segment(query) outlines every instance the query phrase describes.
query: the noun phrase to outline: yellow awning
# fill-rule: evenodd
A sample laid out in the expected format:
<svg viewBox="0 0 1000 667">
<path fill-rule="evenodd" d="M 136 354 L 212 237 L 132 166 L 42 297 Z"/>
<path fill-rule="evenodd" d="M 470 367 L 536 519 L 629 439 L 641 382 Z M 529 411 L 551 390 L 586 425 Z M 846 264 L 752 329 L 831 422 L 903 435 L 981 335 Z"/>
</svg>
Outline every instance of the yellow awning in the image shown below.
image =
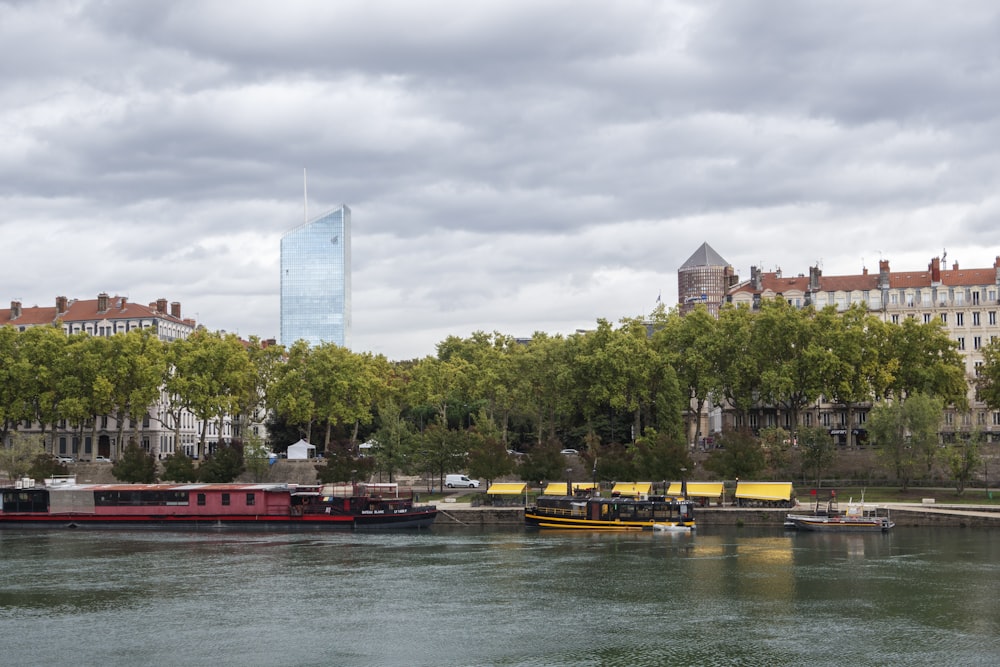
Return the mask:
<svg viewBox="0 0 1000 667">
<path fill-rule="evenodd" d="M 489 495 L 514 495 L 523 494 L 525 491 L 526 483 L 522 482 L 520 483 L 495 483 L 490 486 L 486 492 Z"/>
<path fill-rule="evenodd" d="M 637 482 L 635 483 L 616 483 L 612 490 L 612 494 L 617 493 L 623 496 L 637 496 L 641 494 L 649 494 L 652 486 L 652 482 Z"/>
<path fill-rule="evenodd" d="M 737 498 L 743 498 L 765 500 L 783 500 L 787 501 L 791 499 L 793 484 L 789 482 L 739 482 L 735 494 Z"/>
<path fill-rule="evenodd" d="M 717 498 L 721 496 L 723 492 L 723 482 L 687 482 L 687 497 L 696 498 Z M 682 486 L 681 482 L 672 482 L 668 490 L 668 495 L 679 496 L 682 494 Z"/>
<path fill-rule="evenodd" d="M 546 495 L 567 495 L 567 484 L 564 480 L 559 482 L 547 482 L 543 492 Z M 573 490 L 588 490 L 596 488 L 596 484 L 589 482 L 573 482 L 572 485 Z"/>
</svg>

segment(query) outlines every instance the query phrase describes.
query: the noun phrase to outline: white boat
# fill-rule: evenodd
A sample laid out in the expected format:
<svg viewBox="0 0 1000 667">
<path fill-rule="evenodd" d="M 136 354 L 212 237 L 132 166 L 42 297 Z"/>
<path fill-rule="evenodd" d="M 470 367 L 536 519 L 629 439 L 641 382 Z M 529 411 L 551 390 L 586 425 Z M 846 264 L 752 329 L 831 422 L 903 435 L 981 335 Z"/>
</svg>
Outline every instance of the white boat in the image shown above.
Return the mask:
<svg viewBox="0 0 1000 667">
<path fill-rule="evenodd" d="M 827 532 L 886 532 L 895 526 L 889 514 L 888 509 L 862 502 L 856 503 L 852 500 L 848 503 L 846 511 L 842 512 L 836 510 L 832 500 L 828 512 L 822 513 L 816 512 L 812 514 L 787 514 L 785 525 L 797 530 Z"/>
</svg>

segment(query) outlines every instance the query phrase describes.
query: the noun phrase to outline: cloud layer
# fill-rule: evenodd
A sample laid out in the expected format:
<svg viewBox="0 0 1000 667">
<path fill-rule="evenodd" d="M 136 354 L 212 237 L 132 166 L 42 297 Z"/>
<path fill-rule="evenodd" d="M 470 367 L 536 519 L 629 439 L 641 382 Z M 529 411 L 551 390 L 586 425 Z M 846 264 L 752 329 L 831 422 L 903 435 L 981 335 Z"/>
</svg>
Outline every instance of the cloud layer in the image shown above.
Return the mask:
<svg viewBox="0 0 1000 667">
<path fill-rule="evenodd" d="M 990 266 L 997 253 L 1000 12 L 986 0 L 953 3 L 837 1 L 637 2 L 176 2 L 58 1 L 0 3 L 0 237 L 7 252 L 0 271 L 1 298 L 48 305 L 59 295 L 91 299 L 104 290 L 144 301 L 167 297 L 208 327 L 264 337 L 278 336 L 279 237 L 304 219 L 303 168 L 308 169 L 310 216 L 347 202 L 353 213 L 354 347 L 398 359 L 433 354 L 435 342 L 481 329 L 526 336 L 537 330 L 563 334 L 608 319 L 648 314 L 660 292 L 667 304 L 676 301 L 676 269 L 706 240 L 745 277 L 751 264 L 798 274 L 819 263 L 826 274 L 855 273 L 887 257 L 895 270 L 919 270 L 944 249 L 964 266 Z"/>
</svg>

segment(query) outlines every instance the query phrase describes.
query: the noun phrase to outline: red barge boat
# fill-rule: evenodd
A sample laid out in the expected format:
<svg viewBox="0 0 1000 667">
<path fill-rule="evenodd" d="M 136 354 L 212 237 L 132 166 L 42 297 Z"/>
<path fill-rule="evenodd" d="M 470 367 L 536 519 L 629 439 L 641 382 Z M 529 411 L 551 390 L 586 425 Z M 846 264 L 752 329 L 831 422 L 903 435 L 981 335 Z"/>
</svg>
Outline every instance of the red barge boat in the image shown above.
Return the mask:
<svg viewBox="0 0 1000 667">
<path fill-rule="evenodd" d="M 354 484 L 311 486 L 288 484 L 219 484 L 197 483 L 173 484 L 78 484 L 71 477 L 47 479 L 42 486 L 27 478 L 0 489 L 0 528 L 42 527 L 89 528 L 150 528 L 276 530 L 422 528 L 432 525 L 438 511 L 434 505 L 417 506 L 413 492 L 401 494 L 396 484 Z"/>
</svg>

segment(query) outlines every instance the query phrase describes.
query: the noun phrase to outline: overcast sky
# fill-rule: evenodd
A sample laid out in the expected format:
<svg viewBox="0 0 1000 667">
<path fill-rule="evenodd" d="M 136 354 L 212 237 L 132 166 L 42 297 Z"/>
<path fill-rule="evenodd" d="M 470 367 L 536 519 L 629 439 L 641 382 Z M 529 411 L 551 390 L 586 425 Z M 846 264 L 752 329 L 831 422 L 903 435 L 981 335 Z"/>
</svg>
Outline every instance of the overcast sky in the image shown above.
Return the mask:
<svg viewBox="0 0 1000 667">
<path fill-rule="evenodd" d="M 430 355 L 445 336 L 496 330 L 506 334 L 562 333 L 652 312 L 658 298 L 676 304 L 678 267 L 706 241 L 746 279 L 751 265 L 797 275 L 818 264 L 826 275 L 854 274 L 887 258 L 895 271 L 920 270 L 946 249 L 948 266 L 989 267 L 1000 252 L 1000 122 L 1000 5 L 993 1 L 677 1 L 315 2 L 0 0 L 0 304 L 53 305 L 57 295 L 89 299 L 104 291 L 144 303 L 166 297 L 207 327 L 267 338 L 279 336 L 279 237 L 304 220 L 303 169 L 307 169 L 310 218 L 346 202 L 353 214 L 353 349 L 403 359 Z"/>
</svg>

